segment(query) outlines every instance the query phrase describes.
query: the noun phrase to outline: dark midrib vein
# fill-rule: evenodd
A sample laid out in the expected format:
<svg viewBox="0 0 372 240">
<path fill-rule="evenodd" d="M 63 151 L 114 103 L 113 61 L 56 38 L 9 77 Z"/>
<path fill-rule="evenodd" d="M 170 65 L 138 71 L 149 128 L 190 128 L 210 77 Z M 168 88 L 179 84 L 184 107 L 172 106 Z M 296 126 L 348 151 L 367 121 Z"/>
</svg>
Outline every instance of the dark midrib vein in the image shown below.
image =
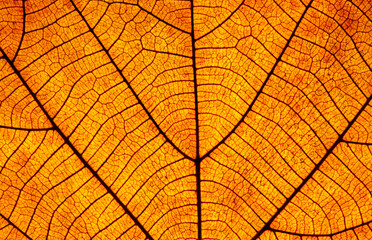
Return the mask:
<svg viewBox="0 0 372 240">
<path fill-rule="evenodd" d="M 194 5 L 193 0 L 190 0 L 191 6 L 191 33 L 192 49 L 193 73 L 194 85 L 195 107 L 196 134 L 196 157 L 195 164 L 196 184 L 197 202 L 198 230 L 198 240 L 202 240 L 202 223 L 201 202 L 202 204 L 201 197 L 201 187 L 200 164 L 200 145 L 199 141 L 200 139 L 199 134 L 198 101 L 197 79 L 196 56 L 196 49 L 195 44 L 197 40 L 195 39 L 194 20 Z"/>
<path fill-rule="evenodd" d="M 127 85 L 131 92 L 148 116 L 150 120 L 151 120 L 158 130 L 161 133 L 168 143 L 170 143 L 174 149 L 180 153 L 183 157 L 192 161 L 196 160 L 189 156 L 178 148 L 168 137 L 155 120 L 147 109 L 144 104 L 139 97 L 132 87 L 129 82 L 125 77 L 122 72 L 109 53 L 109 52 L 98 37 L 92 28 L 88 23 L 84 17 L 81 11 L 78 9 L 73 0 L 70 0 L 70 1 L 81 18 L 88 28 L 90 33 L 91 33 L 102 48 L 108 58 L 120 76 L 124 81 Z"/>
<path fill-rule="evenodd" d="M 201 205 L 201 185 L 200 166 L 201 161 L 195 161 L 196 175 L 196 185 L 197 201 L 197 212 L 198 224 L 197 222 L 198 228 L 198 239 L 201 240 L 202 240 L 202 217 L 201 210 L 202 212 Z"/>
<path fill-rule="evenodd" d="M 244 113 L 239 121 L 229 133 L 217 144 L 203 156 L 202 156 L 200 160 L 202 160 L 207 157 L 222 144 L 229 138 L 244 121 L 245 118 L 252 109 L 258 98 L 261 94 L 268 81 L 273 74 L 277 66 L 281 60 L 292 39 L 295 35 L 295 33 L 306 13 L 310 7 L 313 0 L 306 6 L 306 7 L 304 11 L 296 25 L 292 33 L 282 51 L 267 76 L 261 87 L 255 96 L 245 113 Z"/>
<path fill-rule="evenodd" d="M 339 144 L 339 143 L 343 142 L 343 138 L 348 131 L 352 126 L 357 119 L 369 104 L 370 103 L 372 99 L 372 94 L 366 101 L 364 104 L 345 129 L 339 136 L 338 138 L 332 146 L 327 151 L 323 157 L 310 173 L 303 181 L 295 190 L 291 195 L 285 202 L 270 219 L 260 231 L 251 239 L 253 240 L 257 239 L 263 232 L 270 229 L 271 224 L 276 218 L 285 208 L 297 194 L 302 188 L 312 177 L 319 169 L 322 164 L 328 157 Z"/>
<path fill-rule="evenodd" d="M 7 218 L 2 214 L 0 212 L 0 216 L 8 222 L 9 224 L 10 225 L 20 232 L 21 233 L 27 238 L 31 240 L 33 239 L 29 236 L 19 228 Z"/>
<path fill-rule="evenodd" d="M 113 191 L 103 180 L 98 174 L 88 163 L 83 157 L 79 151 L 75 148 L 71 142 L 57 125 L 48 113 L 44 107 L 38 99 L 36 95 L 28 85 L 24 78 L 23 78 L 21 74 L 14 64 L 8 57 L 2 48 L 0 48 L 0 51 L 3 55 L 6 60 L 23 84 L 27 89 L 34 100 L 43 112 L 48 119 L 52 125 L 54 130 L 58 132 L 65 142 L 79 159 L 83 164 L 92 174 L 104 187 L 108 193 L 109 193 L 131 218 L 137 226 L 141 229 L 148 239 L 153 240 L 151 236 L 143 226 L 133 214 L 129 210 Z"/>
<path fill-rule="evenodd" d="M 193 4 L 193 0 L 191 0 L 191 22 L 192 30 L 191 34 L 192 48 L 193 73 L 194 85 L 195 108 L 195 112 L 196 132 L 196 161 L 199 161 L 200 156 L 199 137 L 199 128 L 198 109 L 198 93 L 197 86 L 198 88 L 197 81 L 197 77 L 196 58 L 196 51 L 195 42 L 196 42 L 194 34 L 194 17 L 193 8 L 194 8 Z"/>
</svg>

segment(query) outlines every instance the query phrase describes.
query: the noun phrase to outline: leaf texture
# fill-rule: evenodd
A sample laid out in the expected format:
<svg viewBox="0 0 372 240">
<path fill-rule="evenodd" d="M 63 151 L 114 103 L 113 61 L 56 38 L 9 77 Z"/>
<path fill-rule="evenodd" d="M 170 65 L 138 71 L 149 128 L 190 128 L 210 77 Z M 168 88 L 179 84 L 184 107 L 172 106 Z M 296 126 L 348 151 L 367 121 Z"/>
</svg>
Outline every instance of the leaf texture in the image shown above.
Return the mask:
<svg viewBox="0 0 372 240">
<path fill-rule="evenodd" d="M 372 239 L 372 2 L 367 0 L 273 0 L 267 1 L 201 0 L 46 0 L 0 1 L 0 239 L 255 239 L 316 239 L 320 240 L 353 239 Z"/>
</svg>

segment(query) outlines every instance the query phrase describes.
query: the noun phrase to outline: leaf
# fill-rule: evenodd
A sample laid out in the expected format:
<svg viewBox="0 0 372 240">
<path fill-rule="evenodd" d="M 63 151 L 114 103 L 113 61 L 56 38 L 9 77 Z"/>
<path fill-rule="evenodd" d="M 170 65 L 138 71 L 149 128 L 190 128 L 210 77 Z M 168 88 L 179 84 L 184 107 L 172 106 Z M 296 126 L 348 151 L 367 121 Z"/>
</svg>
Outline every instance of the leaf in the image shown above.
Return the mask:
<svg viewBox="0 0 372 240">
<path fill-rule="evenodd" d="M 0 239 L 303 239 L 372 239 L 372 233 L 372 103 L 372 1 L 307 0 L 303 1 L 180 1 L 88 0 L 26 1 L 0 1 Z"/>
</svg>

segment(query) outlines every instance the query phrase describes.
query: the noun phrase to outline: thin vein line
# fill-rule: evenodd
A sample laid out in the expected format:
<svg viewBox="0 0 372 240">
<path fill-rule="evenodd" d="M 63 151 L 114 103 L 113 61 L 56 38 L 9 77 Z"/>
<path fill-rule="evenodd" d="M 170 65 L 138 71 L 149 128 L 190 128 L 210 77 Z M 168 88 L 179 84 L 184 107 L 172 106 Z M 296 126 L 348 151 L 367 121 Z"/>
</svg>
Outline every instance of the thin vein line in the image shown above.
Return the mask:
<svg viewBox="0 0 372 240">
<path fill-rule="evenodd" d="M 25 1 L 27 0 L 22 0 L 22 4 L 23 16 L 23 25 L 21 38 L 17 49 L 15 54 L 13 58 L 13 62 L 14 60 L 17 56 L 19 52 L 26 32 L 25 33 L 26 19 L 26 14 Z"/>
<path fill-rule="evenodd" d="M 350 141 L 346 140 L 342 140 L 342 142 L 344 142 L 348 144 L 364 145 L 372 145 L 372 143 L 370 143 L 364 142 L 366 143 L 360 142 Z"/>
<path fill-rule="evenodd" d="M 307 236 L 320 237 L 324 236 L 325 237 L 331 237 L 342 233 L 348 231 L 353 230 L 357 228 L 362 227 L 371 223 L 372 223 L 372 220 L 369 221 L 355 226 L 349 228 L 345 228 L 344 230 L 339 231 L 329 234 L 306 234 L 290 232 L 285 231 L 281 230 L 275 229 L 270 228 L 271 231 L 276 232 L 284 233 L 286 234 L 300 236 Z"/>
<path fill-rule="evenodd" d="M 139 8 L 141 8 L 139 9 L 145 12 L 151 16 L 155 18 L 159 21 L 179 31 L 187 34 L 191 34 L 190 33 L 178 27 L 177 27 L 170 23 L 160 18 L 151 12 L 147 10 L 139 4 L 127 3 L 124 4 L 135 6 Z"/>
<path fill-rule="evenodd" d="M 220 27 L 227 21 L 230 19 L 231 19 L 232 15 L 236 13 L 241 7 L 244 4 L 245 0 L 243 0 L 236 8 L 233 12 L 231 12 L 229 16 L 215 27 L 206 33 L 196 39 L 196 41 L 201 39 L 205 37 L 213 32 Z"/>
<path fill-rule="evenodd" d="M 0 128 L 10 129 L 14 130 L 27 131 L 47 131 L 54 130 L 54 128 L 53 127 L 49 128 L 40 128 L 36 129 L 30 128 L 22 128 L 16 127 L 4 126 L 0 126 Z"/>
</svg>

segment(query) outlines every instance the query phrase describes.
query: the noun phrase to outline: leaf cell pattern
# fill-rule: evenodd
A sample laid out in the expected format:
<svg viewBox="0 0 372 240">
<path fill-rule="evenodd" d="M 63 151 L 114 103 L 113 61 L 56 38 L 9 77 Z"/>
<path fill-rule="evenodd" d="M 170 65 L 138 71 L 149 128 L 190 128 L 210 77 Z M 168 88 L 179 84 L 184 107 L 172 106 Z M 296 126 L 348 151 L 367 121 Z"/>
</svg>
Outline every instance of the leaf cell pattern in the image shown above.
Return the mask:
<svg viewBox="0 0 372 240">
<path fill-rule="evenodd" d="M 372 239 L 372 2 L 368 0 L 189 0 L 13 0 L 0 3 L 0 239 L 254 239 L 301 239 L 305 240 Z"/>
</svg>

